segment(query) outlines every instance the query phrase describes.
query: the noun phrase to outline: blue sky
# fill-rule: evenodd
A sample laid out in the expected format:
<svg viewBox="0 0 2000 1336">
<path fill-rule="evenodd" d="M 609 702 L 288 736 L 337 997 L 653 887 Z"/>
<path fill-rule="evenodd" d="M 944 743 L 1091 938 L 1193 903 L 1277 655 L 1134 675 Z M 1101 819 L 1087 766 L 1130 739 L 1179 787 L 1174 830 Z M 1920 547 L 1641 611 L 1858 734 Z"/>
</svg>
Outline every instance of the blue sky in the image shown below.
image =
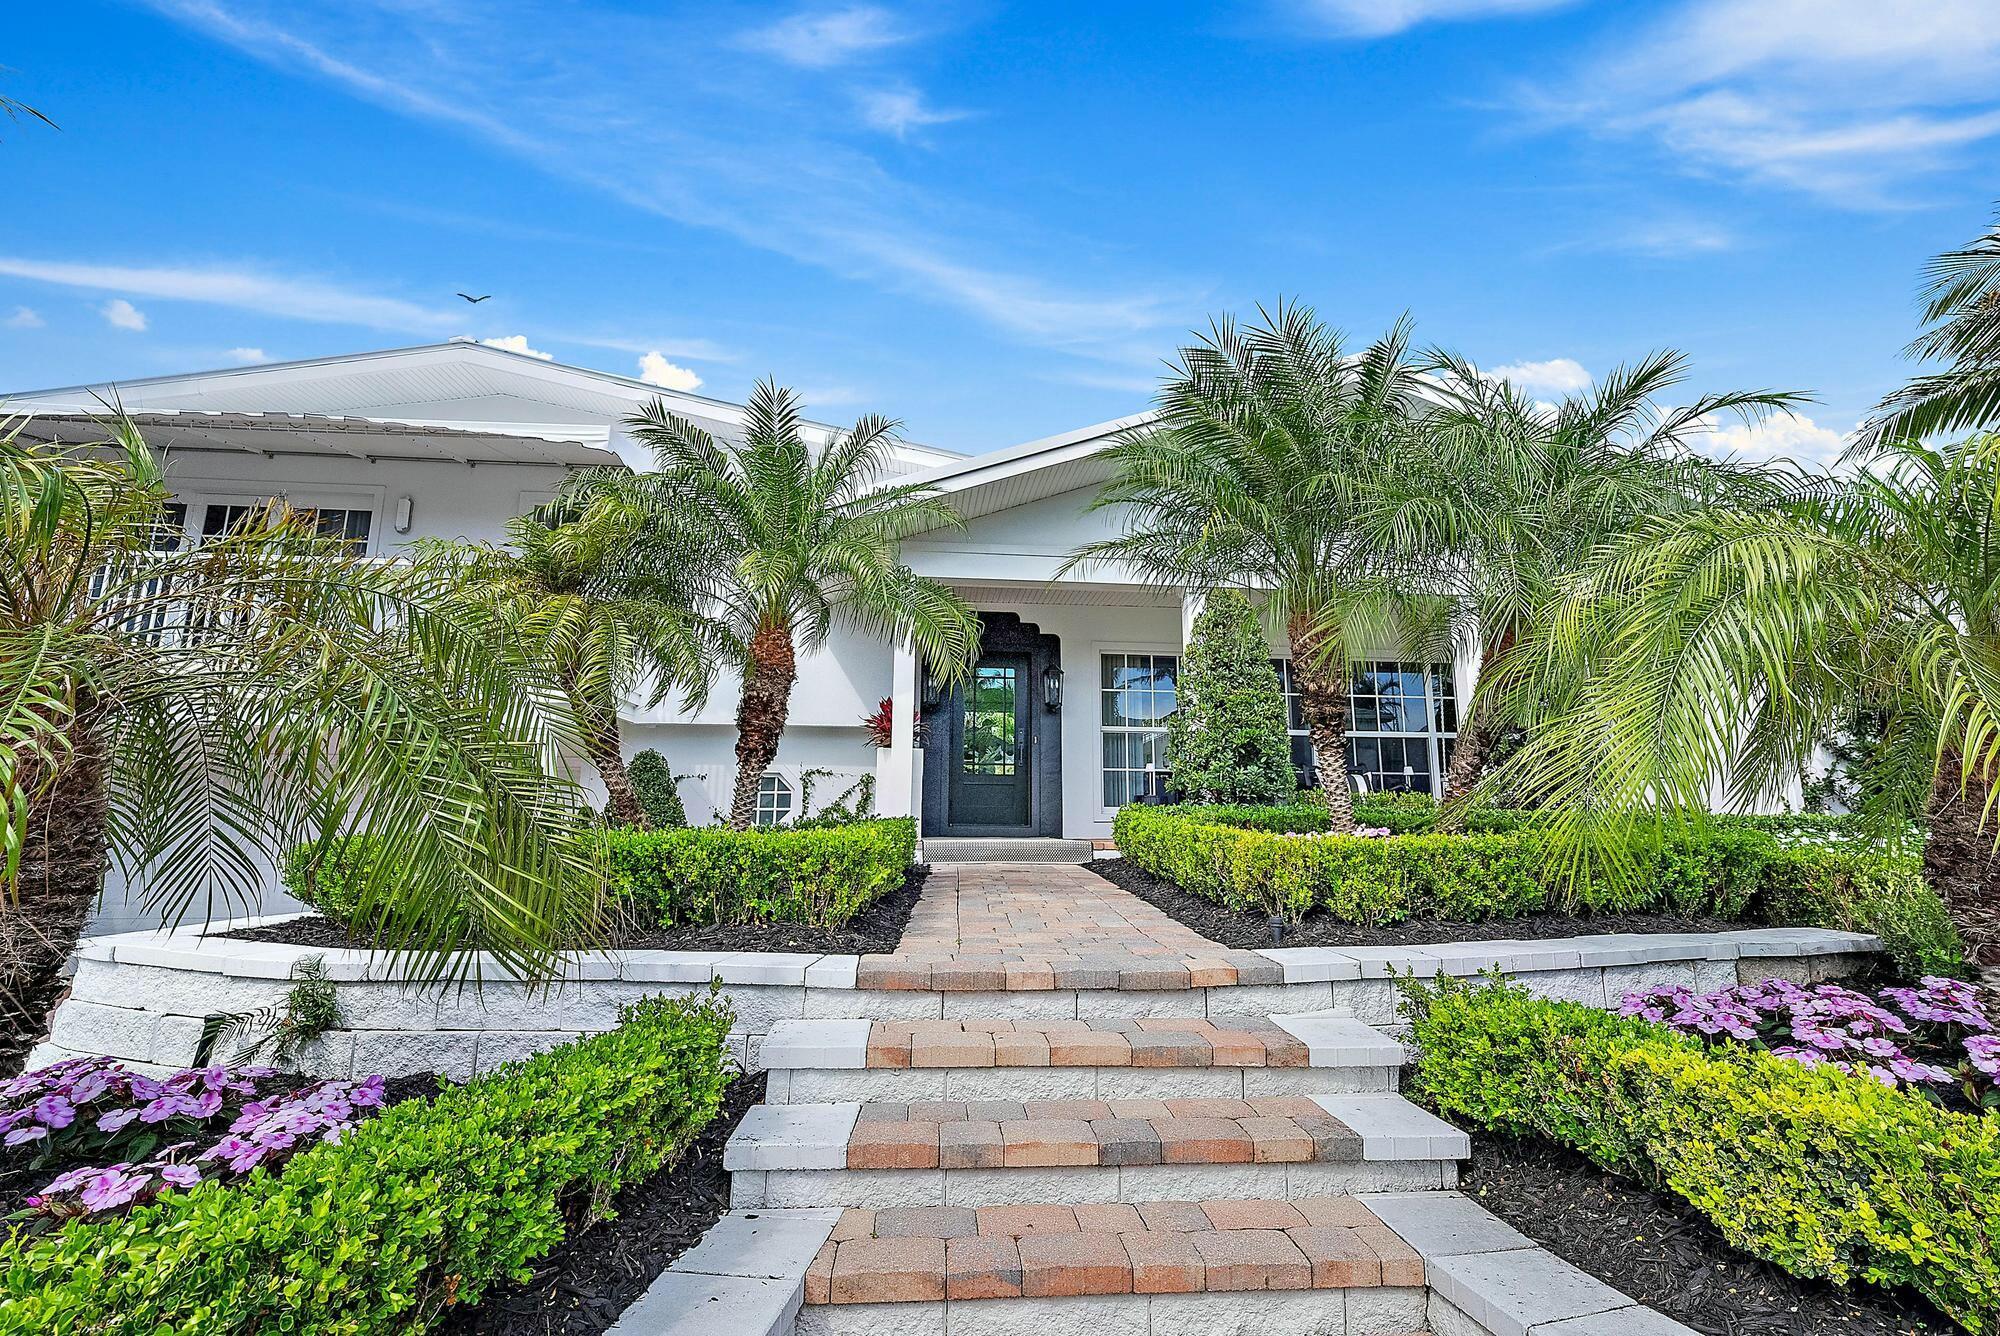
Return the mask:
<svg viewBox="0 0 2000 1336">
<path fill-rule="evenodd" d="M 0 385 L 20 388 L 342 352 L 470 334 L 733 398 L 767 372 L 800 389 L 825 419 L 878 409 L 903 418 L 912 438 L 976 452 L 1139 409 L 1165 355 L 1211 314 L 1291 295 L 1364 341 L 1408 309 L 1420 333 L 1550 394 L 1662 345 L 1693 356 L 1693 388 L 1783 387 L 1818 393 L 1809 419 L 1718 444 L 1820 457 L 1900 378 L 1921 262 L 1983 229 L 2000 188 L 2000 13 L 1986 0 L 1256 0 L 1190 5 L 517 3 L 513 0 L 159 0 L 131 5 L 78 0 L 14 13 L 0 44 L 0 90 L 40 108 L 62 128 L 0 124 L 0 173 L 11 199 L 0 233 Z M 496 294 L 471 308 L 454 291 Z"/>
</svg>

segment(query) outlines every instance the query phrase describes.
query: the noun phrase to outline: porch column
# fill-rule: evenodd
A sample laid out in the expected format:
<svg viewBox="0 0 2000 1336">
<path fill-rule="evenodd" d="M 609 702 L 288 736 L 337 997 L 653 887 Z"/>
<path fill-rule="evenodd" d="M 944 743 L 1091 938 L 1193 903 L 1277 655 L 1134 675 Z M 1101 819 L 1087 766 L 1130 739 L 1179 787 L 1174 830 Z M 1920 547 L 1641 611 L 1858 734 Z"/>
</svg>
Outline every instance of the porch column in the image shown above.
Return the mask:
<svg viewBox="0 0 2000 1336">
<path fill-rule="evenodd" d="M 891 746 L 878 752 L 877 775 L 877 811 L 887 817 L 921 816 L 921 802 L 918 790 L 918 754 L 915 735 L 915 719 L 920 708 L 918 656 L 912 642 L 906 639 L 899 641 L 893 653 L 891 705 L 892 725 Z"/>
<path fill-rule="evenodd" d="M 1205 608 L 1206 590 L 1183 590 L 1181 600 L 1181 644 L 1184 649 L 1192 639 L 1194 622 Z"/>
</svg>

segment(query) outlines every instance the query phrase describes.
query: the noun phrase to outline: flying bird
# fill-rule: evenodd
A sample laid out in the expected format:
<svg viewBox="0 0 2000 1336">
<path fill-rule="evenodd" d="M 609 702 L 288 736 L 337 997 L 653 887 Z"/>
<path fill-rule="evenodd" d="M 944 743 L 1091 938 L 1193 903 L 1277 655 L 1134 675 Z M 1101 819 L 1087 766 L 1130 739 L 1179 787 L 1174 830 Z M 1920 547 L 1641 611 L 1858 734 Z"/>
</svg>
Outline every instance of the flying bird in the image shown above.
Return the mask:
<svg viewBox="0 0 2000 1336">
<path fill-rule="evenodd" d="M 473 296 L 462 291 L 455 294 L 472 304 L 477 304 L 489 299 L 492 294 L 486 294 L 478 296 Z"/>
</svg>

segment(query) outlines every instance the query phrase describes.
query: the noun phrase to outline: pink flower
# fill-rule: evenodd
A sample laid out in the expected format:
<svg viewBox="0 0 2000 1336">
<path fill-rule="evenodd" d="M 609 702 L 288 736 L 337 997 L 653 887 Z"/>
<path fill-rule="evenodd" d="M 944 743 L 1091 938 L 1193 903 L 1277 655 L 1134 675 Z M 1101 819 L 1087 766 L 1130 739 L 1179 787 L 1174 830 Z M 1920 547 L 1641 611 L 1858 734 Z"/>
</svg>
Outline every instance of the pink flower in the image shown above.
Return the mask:
<svg viewBox="0 0 2000 1336">
<path fill-rule="evenodd" d="M 160 1177 L 167 1183 L 183 1188 L 190 1187 L 201 1181 L 200 1171 L 194 1165 L 180 1164 L 170 1164 L 160 1168 Z"/>
<path fill-rule="evenodd" d="M 1966 1039 L 1964 1046 L 1973 1067 L 1984 1074 L 2000 1077 L 2000 1035 L 1989 1035 L 1972 1036 Z"/>
<path fill-rule="evenodd" d="M 33 1113 L 37 1120 L 50 1129 L 61 1129 L 69 1126 L 74 1120 L 76 1110 L 68 1099 L 60 1095 L 52 1095 L 39 1100 L 33 1107 Z"/>
<path fill-rule="evenodd" d="M 89 1210 L 95 1212 L 108 1210 L 130 1203 L 151 1181 L 151 1175 L 130 1173 L 130 1166 L 121 1164 L 99 1172 L 82 1189 L 79 1200 Z"/>
<path fill-rule="evenodd" d="M 26 1126 L 15 1128 L 7 1133 L 4 1139 L 4 1144 L 9 1147 L 21 1145 L 31 1141 L 47 1138 L 47 1128 L 40 1126 Z"/>
<path fill-rule="evenodd" d="M 123 1128 L 139 1116 L 139 1109 L 129 1107 L 110 1111 L 99 1117 L 96 1125 L 98 1131 L 105 1133 L 113 1133 Z"/>
</svg>

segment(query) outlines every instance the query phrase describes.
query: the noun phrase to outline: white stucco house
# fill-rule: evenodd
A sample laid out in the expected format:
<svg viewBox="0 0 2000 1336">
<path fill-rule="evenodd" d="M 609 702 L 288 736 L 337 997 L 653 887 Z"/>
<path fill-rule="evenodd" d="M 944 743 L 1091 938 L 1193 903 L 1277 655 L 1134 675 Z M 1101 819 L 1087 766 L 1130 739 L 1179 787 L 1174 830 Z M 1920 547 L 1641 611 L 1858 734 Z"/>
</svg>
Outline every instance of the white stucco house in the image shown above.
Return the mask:
<svg viewBox="0 0 2000 1336">
<path fill-rule="evenodd" d="M 1115 810 L 1143 787 L 1147 766 L 1159 764 L 1180 649 L 1196 603 L 1113 568 L 1057 575 L 1080 542 L 1117 531 L 1119 514 L 1086 508 L 1108 473 L 1102 452 L 1130 417 L 975 456 L 905 442 L 892 466 L 901 481 L 926 480 L 947 494 L 966 524 L 907 541 L 903 557 L 916 571 L 955 586 L 987 621 L 986 650 L 970 690 L 940 693 L 907 649 L 844 633 L 802 666 L 789 727 L 763 794 L 767 816 L 792 817 L 809 782 L 815 807 L 870 771 L 878 776 L 877 811 L 920 816 L 926 835 L 1108 840 Z M 32 438 L 89 440 L 106 402 L 117 401 L 165 453 L 187 543 L 225 527 L 232 509 L 276 496 L 319 511 L 323 522 L 379 556 L 420 535 L 500 540 L 507 521 L 551 496 L 567 469 L 605 464 L 647 465 L 620 420 L 653 397 L 726 438 L 743 419 L 740 406 L 462 340 L 446 343 L 242 368 L 9 393 L 0 402 Z M 1373 663 L 1356 675 L 1350 765 L 1370 788 L 1432 788 L 1442 776 L 1468 666 Z M 733 778 L 735 682 L 723 680 L 701 711 L 631 709 L 624 722 L 627 749 L 659 748 L 680 773 L 691 819 L 704 822 L 727 798 Z M 861 722 L 886 697 L 895 701 L 896 744 L 877 754 Z M 913 706 L 928 722 L 922 745 L 912 737 Z"/>
</svg>

